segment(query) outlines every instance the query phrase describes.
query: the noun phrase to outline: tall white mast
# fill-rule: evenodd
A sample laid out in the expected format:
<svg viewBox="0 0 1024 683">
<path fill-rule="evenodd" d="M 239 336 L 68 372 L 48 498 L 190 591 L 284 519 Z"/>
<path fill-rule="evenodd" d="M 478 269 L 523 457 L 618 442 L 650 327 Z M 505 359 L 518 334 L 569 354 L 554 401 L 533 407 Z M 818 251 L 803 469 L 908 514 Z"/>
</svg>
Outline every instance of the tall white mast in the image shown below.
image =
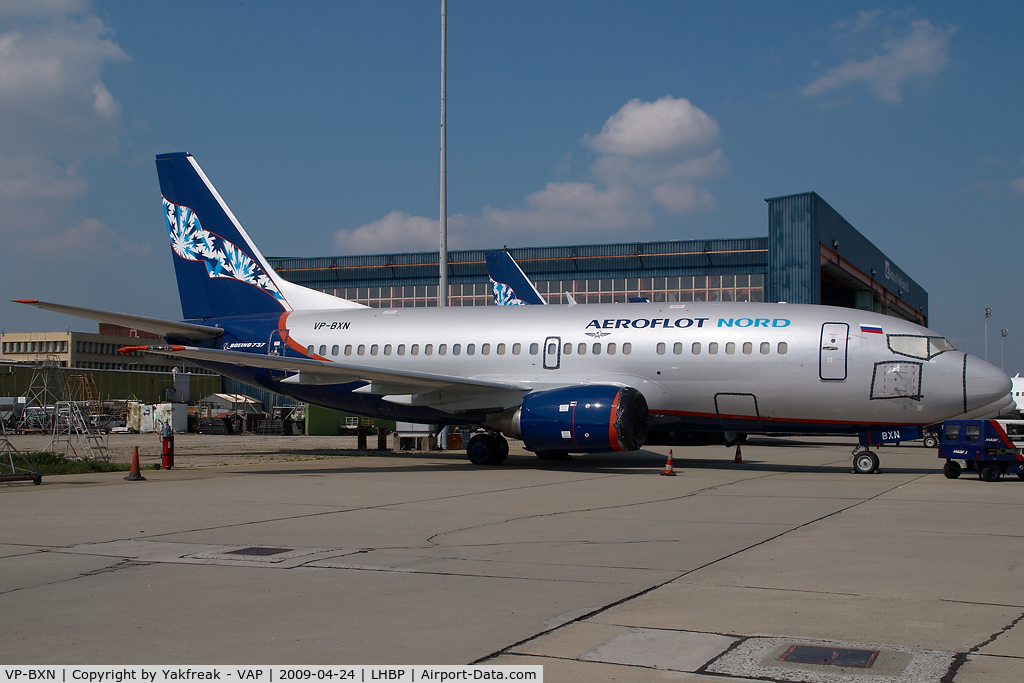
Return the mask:
<svg viewBox="0 0 1024 683">
<path fill-rule="evenodd" d="M 448 305 L 448 278 L 447 217 L 446 182 L 446 113 L 445 109 L 446 91 L 446 0 L 441 0 L 441 117 L 440 140 L 440 236 L 438 306 L 443 307 Z"/>
</svg>

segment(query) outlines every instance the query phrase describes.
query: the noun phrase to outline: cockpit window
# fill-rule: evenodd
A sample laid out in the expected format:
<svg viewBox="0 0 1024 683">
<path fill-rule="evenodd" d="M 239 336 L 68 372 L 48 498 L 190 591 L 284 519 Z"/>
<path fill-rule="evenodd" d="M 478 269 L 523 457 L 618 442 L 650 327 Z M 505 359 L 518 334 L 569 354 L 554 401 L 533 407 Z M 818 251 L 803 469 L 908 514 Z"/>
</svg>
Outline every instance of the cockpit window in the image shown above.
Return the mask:
<svg viewBox="0 0 1024 683">
<path fill-rule="evenodd" d="M 913 335 L 900 335 L 888 335 L 888 347 L 895 353 L 924 360 L 928 360 L 946 351 L 956 350 L 946 339 L 939 337 L 932 337 Z"/>
</svg>

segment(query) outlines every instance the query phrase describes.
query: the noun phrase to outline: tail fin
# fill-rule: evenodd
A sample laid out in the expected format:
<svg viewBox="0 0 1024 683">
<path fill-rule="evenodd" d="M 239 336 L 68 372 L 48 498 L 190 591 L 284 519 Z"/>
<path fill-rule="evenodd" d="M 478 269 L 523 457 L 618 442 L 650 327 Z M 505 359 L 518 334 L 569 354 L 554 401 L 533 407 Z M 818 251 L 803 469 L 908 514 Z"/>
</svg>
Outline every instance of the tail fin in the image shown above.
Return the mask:
<svg viewBox="0 0 1024 683">
<path fill-rule="evenodd" d="M 512 257 L 507 251 L 486 252 L 486 262 L 496 305 L 543 305 L 547 303 L 532 284 Z"/>
<path fill-rule="evenodd" d="M 358 304 L 294 284 L 283 279 L 271 268 L 195 160 L 187 152 L 157 155 L 156 162 L 169 238 L 172 249 L 183 315 L 185 319 L 203 319 L 228 316 L 286 312 L 295 309 L 314 309 L 363 307 Z"/>
</svg>

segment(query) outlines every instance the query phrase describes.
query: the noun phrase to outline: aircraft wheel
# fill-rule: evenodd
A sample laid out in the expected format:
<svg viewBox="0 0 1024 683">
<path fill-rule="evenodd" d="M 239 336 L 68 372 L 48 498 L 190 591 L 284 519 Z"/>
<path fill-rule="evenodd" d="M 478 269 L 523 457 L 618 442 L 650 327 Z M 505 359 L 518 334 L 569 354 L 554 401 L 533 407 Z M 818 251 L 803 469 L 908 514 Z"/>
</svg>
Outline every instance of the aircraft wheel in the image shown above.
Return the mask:
<svg viewBox="0 0 1024 683">
<path fill-rule="evenodd" d="M 1024 480 L 1024 473 L 1017 473 L 1017 477 L 1022 480 Z"/>
<path fill-rule="evenodd" d="M 996 465 L 988 465 L 981 469 L 980 476 L 985 482 L 994 482 L 999 480 L 1001 473 L 999 467 Z"/>
<path fill-rule="evenodd" d="M 496 465 L 503 463 L 509 454 L 509 445 L 504 436 L 498 434 L 494 439 L 498 449 L 498 451 L 495 462 L 489 463 Z"/>
<path fill-rule="evenodd" d="M 570 454 L 566 452 L 536 452 L 537 457 L 542 460 L 559 460 L 570 459 Z"/>
<path fill-rule="evenodd" d="M 948 460 L 943 467 L 943 474 L 948 479 L 955 479 L 959 477 L 962 469 L 959 463 L 954 460 Z"/>
<path fill-rule="evenodd" d="M 869 474 L 873 473 L 878 469 L 879 461 L 878 456 L 868 450 L 855 455 L 853 464 L 855 473 L 862 474 Z"/>
<path fill-rule="evenodd" d="M 500 464 L 504 459 L 501 455 L 500 447 L 496 441 L 490 435 L 484 434 L 477 434 L 470 439 L 466 449 L 469 460 L 475 465 L 483 466 Z"/>
<path fill-rule="evenodd" d="M 938 439 L 933 435 L 927 435 L 923 440 L 923 445 L 927 448 L 935 448 L 938 444 Z"/>
</svg>

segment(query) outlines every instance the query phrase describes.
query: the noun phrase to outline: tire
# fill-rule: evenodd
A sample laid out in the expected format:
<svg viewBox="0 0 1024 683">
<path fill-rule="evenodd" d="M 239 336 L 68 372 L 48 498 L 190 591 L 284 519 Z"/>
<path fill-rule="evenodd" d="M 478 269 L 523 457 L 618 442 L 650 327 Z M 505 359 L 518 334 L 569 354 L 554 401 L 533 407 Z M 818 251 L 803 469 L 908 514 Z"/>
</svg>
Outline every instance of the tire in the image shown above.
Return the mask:
<svg viewBox="0 0 1024 683">
<path fill-rule="evenodd" d="M 927 448 L 935 448 L 938 444 L 938 439 L 933 435 L 926 435 L 923 440 L 923 445 Z"/>
<path fill-rule="evenodd" d="M 507 453 L 503 455 L 502 450 L 497 440 L 487 434 L 477 434 L 470 439 L 466 449 L 468 458 L 473 465 L 484 466 L 491 466 L 501 464 L 507 456 Z"/>
<path fill-rule="evenodd" d="M 981 479 L 987 482 L 993 482 L 998 481 L 1001 475 L 1001 472 L 998 465 L 987 465 L 981 469 L 980 475 Z"/>
<path fill-rule="evenodd" d="M 1024 473 L 1017 473 L 1017 477 L 1022 480 L 1024 480 Z"/>
<path fill-rule="evenodd" d="M 505 461 L 509 454 L 509 445 L 507 440 L 500 434 L 494 438 L 497 448 L 497 453 L 493 462 L 488 463 L 492 465 L 500 465 Z"/>
<path fill-rule="evenodd" d="M 948 460 L 943 467 L 943 475 L 948 479 L 955 479 L 959 477 L 962 469 L 959 463 L 954 460 Z"/>
<path fill-rule="evenodd" d="M 869 451 L 863 451 L 854 456 L 853 465 L 855 473 L 862 474 L 869 474 L 873 473 L 878 469 L 879 461 L 878 456 Z"/>
<path fill-rule="evenodd" d="M 566 452 L 537 452 L 536 455 L 540 460 L 561 460 L 570 459 L 571 456 Z"/>
</svg>

